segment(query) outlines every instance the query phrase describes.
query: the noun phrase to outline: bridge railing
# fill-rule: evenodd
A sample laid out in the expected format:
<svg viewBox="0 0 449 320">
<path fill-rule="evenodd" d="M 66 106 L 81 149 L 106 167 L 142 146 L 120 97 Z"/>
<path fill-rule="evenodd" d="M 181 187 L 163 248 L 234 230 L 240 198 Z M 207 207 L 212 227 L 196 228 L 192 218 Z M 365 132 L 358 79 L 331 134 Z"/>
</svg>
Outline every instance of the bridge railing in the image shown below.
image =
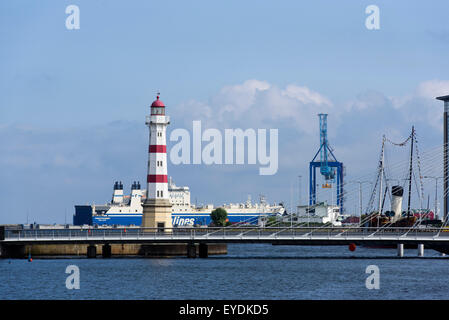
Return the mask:
<svg viewBox="0 0 449 320">
<path fill-rule="evenodd" d="M 213 239 L 238 237 L 245 238 L 250 238 L 271 237 L 275 238 L 296 237 L 312 237 L 317 236 L 341 238 L 347 238 L 353 236 L 362 236 L 369 237 L 370 235 L 383 236 L 404 236 L 411 237 L 420 235 L 431 236 L 449 236 L 449 229 L 431 228 L 418 228 L 412 229 L 405 227 L 383 228 L 378 229 L 370 227 L 326 227 L 322 228 L 312 227 L 219 227 L 201 228 L 188 227 L 184 228 L 180 227 L 163 229 L 157 228 L 94 228 L 72 229 L 35 229 L 5 230 L 5 240 L 61 240 L 92 239 L 99 240 L 103 239 L 124 240 L 152 239 L 168 238 L 175 239 L 189 239 L 208 238 Z"/>
</svg>

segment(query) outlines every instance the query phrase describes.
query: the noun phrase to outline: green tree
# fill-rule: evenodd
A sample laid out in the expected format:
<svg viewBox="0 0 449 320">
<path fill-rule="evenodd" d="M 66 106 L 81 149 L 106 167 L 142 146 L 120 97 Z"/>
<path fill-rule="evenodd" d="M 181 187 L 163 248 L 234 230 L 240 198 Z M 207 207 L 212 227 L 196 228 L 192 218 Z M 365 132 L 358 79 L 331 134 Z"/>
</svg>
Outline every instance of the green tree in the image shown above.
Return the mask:
<svg viewBox="0 0 449 320">
<path fill-rule="evenodd" d="M 214 210 L 213 210 L 210 215 L 211 219 L 215 226 L 223 226 L 227 225 L 227 211 L 223 208 L 218 208 Z"/>
</svg>

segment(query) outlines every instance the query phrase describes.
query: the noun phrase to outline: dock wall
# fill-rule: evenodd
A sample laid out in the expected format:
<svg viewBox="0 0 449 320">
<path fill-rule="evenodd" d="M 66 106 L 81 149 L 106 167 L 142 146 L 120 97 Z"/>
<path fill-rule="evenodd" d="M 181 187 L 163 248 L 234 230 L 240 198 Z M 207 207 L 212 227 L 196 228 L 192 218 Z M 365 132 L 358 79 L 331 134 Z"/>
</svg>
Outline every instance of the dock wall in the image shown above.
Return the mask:
<svg viewBox="0 0 449 320">
<path fill-rule="evenodd" d="M 97 256 L 111 257 L 118 256 L 133 256 L 156 257 L 165 257 L 186 256 L 188 249 L 188 244 L 184 243 L 176 244 L 108 244 L 103 255 L 103 245 L 99 244 L 44 244 L 22 245 L 13 245 L 7 246 L 3 245 L 0 249 L 0 255 L 5 258 L 26 258 L 30 253 L 32 257 L 77 256 L 84 257 L 88 254 L 88 246 L 95 246 Z M 223 255 L 227 254 L 227 244 L 207 244 L 207 251 L 208 255 Z M 196 255 L 200 256 L 200 245 L 195 244 Z"/>
</svg>

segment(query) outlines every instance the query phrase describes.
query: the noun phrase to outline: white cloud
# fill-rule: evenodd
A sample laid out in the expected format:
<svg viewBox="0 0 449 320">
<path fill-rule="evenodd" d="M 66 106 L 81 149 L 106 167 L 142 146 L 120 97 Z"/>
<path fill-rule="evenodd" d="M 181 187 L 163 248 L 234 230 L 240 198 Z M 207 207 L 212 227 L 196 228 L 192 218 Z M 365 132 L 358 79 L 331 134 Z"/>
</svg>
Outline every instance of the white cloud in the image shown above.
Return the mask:
<svg viewBox="0 0 449 320">
<path fill-rule="evenodd" d="M 211 97 L 209 103 L 194 100 L 181 104 L 178 109 L 182 115 L 184 124 L 189 125 L 186 121 L 201 120 L 208 126 L 217 128 L 236 127 L 269 128 L 277 128 L 282 125 L 295 128 L 300 132 L 312 133 L 316 126 L 311 124 L 310 117 L 315 118 L 318 113 L 328 113 L 334 110 L 332 102 L 325 96 L 307 87 L 291 84 L 282 89 L 265 81 L 253 80 L 248 80 L 243 83 L 222 88 L 218 93 Z"/>
<path fill-rule="evenodd" d="M 435 145 L 439 143 L 439 136 L 442 129 L 441 121 L 442 107 L 434 96 L 449 93 L 449 81 L 439 80 L 426 81 L 419 84 L 409 93 L 402 96 L 390 97 L 373 90 L 361 93 L 352 100 L 337 105 L 330 99 L 318 91 L 308 87 L 295 84 L 288 84 L 283 89 L 266 81 L 249 80 L 240 84 L 227 86 L 211 97 L 208 103 L 193 100 L 189 102 L 188 114 L 181 113 L 182 121 L 202 120 L 206 122 L 205 127 L 213 127 L 222 130 L 226 128 L 276 128 L 280 130 L 280 154 L 288 154 L 287 158 L 296 160 L 280 160 L 280 164 L 292 168 L 300 166 L 305 167 L 319 147 L 318 113 L 328 113 L 329 137 L 337 157 L 342 160 L 364 157 L 377 159 L 383 133 L 395 141 L 400 141 L 408 136 L 412 125 L 414 125 L 422 142 Z M 365 163 L 353 162 L 349 171 L 355 172 L 364 170 Z M 173 125 L 177 128 L 177 122 L 173 120 Z"/>
<path fill-rule="evenodd" d="M 282 94 L 295 99 L 305 104 L 310 104 L 323 105 L 332 106 L 331 101 L 322 95 L 309 89 L 309 88 L 290 84 L 283 90 Z"/>
<path fill-rule="evenodd" d="M 445 80 L 430 80 L 419 83 L 413 92 L 410 93 L 401 97 L 392 97 L 390 98 L 395 108 L 399 110 L 404 120 L 415 123 L 421 123 L 429 125 L 441 132 L 442 128 L 441 122 L 442 122 L 443 107 L 441 102 L 435 99 L 438 96 L 449 94 L 449 81 Z"/>
<path fill-rule="evenodd" d="M 431 81 L 426 81 L 419 84 L 417 88 L 416 93 L 420 96 L 424 98 L 433 99 L 438 96 L 448 95 L 449 93 L 449 80 L 445 81 L 443 80 L 429 80 Z"/>
</svg>

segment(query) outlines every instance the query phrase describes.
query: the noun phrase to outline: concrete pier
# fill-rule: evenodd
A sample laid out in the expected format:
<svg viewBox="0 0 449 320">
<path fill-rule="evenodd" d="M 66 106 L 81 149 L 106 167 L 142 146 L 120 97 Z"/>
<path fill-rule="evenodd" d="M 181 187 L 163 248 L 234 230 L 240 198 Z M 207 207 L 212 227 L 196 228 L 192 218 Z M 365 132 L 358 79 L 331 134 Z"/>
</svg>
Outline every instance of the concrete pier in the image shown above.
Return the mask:
<svg viewBox="0 0 449 320">
<path fill-rule="evenodd" d="M 87 248 L 87 258 L 96 258 L 97 252 L 97 250 L 96 245 L 89 245 Z"/>
<path fill-rule="evenodd" d="M 402 244 L 398 244 L 397 247 L 397 253 L 398 257 L 403 257 L 404 255 L 404 244 L 400 243 Z"/>
<path fill-rule="evenodd" d="M 186 256 L 188 243 L 183 243 L 163 244 L 159 243 L 141 244 L 129 244 L 112 244 L 96 245 L 95 250 L 95 256 L 100 255 L 104 258 L 119 256 L 139 256 L 153 258 Z M 88 249 L 89 244 L 75 244 L 44 244 L 22 245 L 10 245 L 2 244 L 0 258 L 26 258 L 30 252 L 34 258 L 44 257 L 42 258 L 56 257 L 81 256 L 88 257 L 88 250 L 90 250 L 93 258 L 93 249 Z M 195 256 L 199 256 L 202 249 L 201 257 L 206 257 L 212 255 L 223 255 L 227 254 L 227 245 L 218 243 L 204 244 L 203 245 L 193 244 L 192 252 L 195 251 Z"/>
<path fill-rule="evenodd" d="M 418 256 L 420 257 L 424 257 L 424 244 L 418 244 Z"/>
</svg>

